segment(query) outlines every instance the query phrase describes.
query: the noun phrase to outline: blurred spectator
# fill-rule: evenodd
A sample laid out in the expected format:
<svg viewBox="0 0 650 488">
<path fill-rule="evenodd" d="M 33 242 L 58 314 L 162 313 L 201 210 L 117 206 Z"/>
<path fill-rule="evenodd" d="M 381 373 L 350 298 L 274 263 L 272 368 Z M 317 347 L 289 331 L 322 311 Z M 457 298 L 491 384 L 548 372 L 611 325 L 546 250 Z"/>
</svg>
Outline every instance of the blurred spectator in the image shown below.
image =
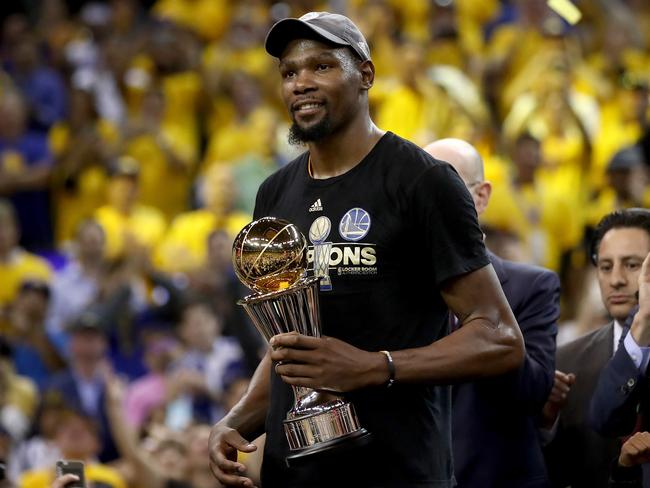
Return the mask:
<svg viewBox="0 0 650 488">
<path fill-rule="evenodd" d="M 110 488 L 127 488 L 126 484 L 117 471 L 107 465 L 97 462 L 97 457 L 101 449 L 101 437 L 98 426 L 93 417 L 89 416 L 81 411 L 73 409 L 67 409 L 59 415 L 55 435 L 55 442 L 61 453 L 62 459 L 72 459 L 84 462 L 84 472 L 87 482 Z M 54 466 L 43 469 L 25 472 L 18 483 L 18 488 L 49 488 L 55 476 Z"/>
<path fill-rule="evenodd" d="M 36 409 L 38 398 L 36 386 L 29 378 L 16 374 L 12 361 L 12 351 L 9 343 L 0 336 L 0 428 L 10 433 L 12 438 L 18 440 L 22 439 L 27 432 L 30 420 Z M 7 460 L 7 456 L 0 456 L 1 459 Z"/>
<path fill-rule="evenodd" d="M 135 381 L 128 388 L 124 404 L 126 417 L 132 427 L 138 431 L 158 412 L 166 407 L 168 396 L 168 390 L 166 374 L 170 366 L 182 352 L 178 343 L 171 338 L 163 335 L 158 335 L 148 340 L 145 346 L 144 359 L 149 373 Z"/>
<path fill-rule="evenodd" d="M 208 41 L 219 38 L 223 33 L 227 26 L 230 19 L 231 2 L 224 0 L 157 0 L 152 9 L 153 15 L 162 19 L 170 20 L 180 25 L 191 29 Z"/>
<path fill-rule="evenodd" d="M 209 467 L 204 461 L 209 454 L 208 449 L 208 443 L 211 425 L 207 424 L 197 424 L 189 428 L 186 434 L 186 437 L 188 473 L 187 478 L 193 488 L 214 488 L 215 484 L 215 479 Z"/>
<path fill-rule="evenodd" d="M 22 37 L 29 34 L 30 25 L 27 16 L 21 13 L 19 9 L 15 9 L 5 18 L 2 27 L 2 61 L 3 65 L 7 64 L 10 58 L 12 49 L 17 45 Z"/>
<path fill-rule="evenodd" d="M 67 405 L 97 420 L 99 424 L 99 459 L 106 462 L 116 459 L 117 455 L 109 427 L 104 403 L 105 393 L 105 379 L 107 372 L 111 367 L 107 356 L 108 348 L 106 333 L 100 318 L 96 313 L 89 311 L 81 315 L 68 329 L 70 334 L 69 345 L 69 368 L 65 371 L 53 376 L 46 387 L 45 394 L 54 397 L 58 394 L 60 399 L 64 399 Z"/>
<path fill-rule="evenodd" d="M 638 207 L 643 207 L 645 203 L 649 203 L 645 197 L 645 193 L 648 186 L 648 168 L 642 151 L 639 146 L 635 145 L 620 149 L 613 157 L 607 167 L 607 179 L 609 184 L 592 204 L 589 216 L 589 223 L 593 226 L 605 215 L 613 211 L 625 208 Z"/>
<path fill-rule="evenodd" d="M 251 75 L 242 70 L 235 70 L 224 75 L 222 96 L 215 100 L 211 132 L 204 159 L 204 165 L 207 169 L 213 164 L 227 164 L 227 162 L 235 162 L 243 157 L 251 154 L 262 158 L 269 157 L 272 153 L 272 145 L 275 125 L 280 117 L 267 106 L 263 104 L 263 96 L 259 81 Z"/>
<path fill-rule="evenodd" d="M 139 195 L 139 179 L 140 167 L 137 161 L 129 157 L 119 157 L 112 166 L 108 188 L 108 204 L 101 207 L 95 212 L 95 218 L 104 229 L 106 236 L 106 251 L 108 257 L 113 258 L 126 254 L 136 246 L 151 250 L 161 239 L 166 227 L 164 216 L 158 209 L 140 204 L 138 199 Z"/>
<path fill-rule="evenodd" d="M 39 45 L 36 38 L 31 35 L 27 34 L 20 37 L 15 44 L 11 52 L 7 70 L 27 101 L 31 118 L 31 128 L 38 131 L 45 132 L 56 122 L 64 118 L 66 114 L 67 100 L 67 94 L 64 81 L 58 72 L 46 66 L 42 58 Z"/>
<path fill-rule="evenodd" d="M 18 246 L 20 232 L 14 209 L 8 201 L 0 198 L 0 275 L 3 279 L 0 279 L 0 331 L 6 332 L 8 328 L 7 322 L 7 306 L 16 297 L 22 282 L 31 279 L 49 280 L 51 273 L 51 269 L 47 261 L 24 250 Z"/>
<path fill-rule="evenodd" d="M 65 267 L 57 272 L 51 286 L 52 292 L 52 297 L 47 319 L 47 332 L 55 337 L 65 333 L 65 328 L 75 320 L 81 313 L 85 309 L 98 298 L 103 279 L 106 265 L 105 260 L 105 235 L 102 227 L 95 220 L 83 220 L 77 227 L 72 258 Z"/>
<path fill-rule="evenodd" d="M 492 204 L 485 213 L 485 221 L 494 227 L 514 231 L 523 243 L 528 261 L 556 271 L 560 271 L 562 254 L 578 244 L 582 235 L 582 228 L 579 209 L 572 207 L 563 189 L 555 188 L 538 177 L 543 164 L 540 141 L 530 134 L 524 133 L 517 138 L 512 149 L 513 177 L 511 184 L 507 186 L 508 190 L 495 193 Z"/>
<path fill-rule="evenodd" d="M 51 249 L 53 242 L 53 232 L 50 211 L 49 181 L 53 162 L 47 144 L 45 135 L 27 129 L 27 110 L 21 97 L 15 93 L 7 92 L 0 96 L 0 196 L 8 196 L 14 205 L 22 229 L 21 244 L 29 250 L 44 250 Z"/>
<path fill-rule="evenodd" d="M 170 272 L 185 272 L 206 265 L 208 237 L 213 231 L 222 229 L 228 232 L 232 239 L 250 220 L 250 216 L 232 210 L 234 197 L 236 193 L 236 183 L 233 178 L 232 171 L 228 166 L 216 165 L 207 171 L 201 185 L 201 199 L 204 206 L 202 208 L 179 215 L 172 223 L 167 234 L 157 250 L 156 261 L 161 269 Z"/>
<path fill-rule="evenodd" d="M 198 149 L 195 139 L 190 138 L 180 122 L 164 118 L 165 110 L 165 99 L 162 90 L 155 87 L 151 87 L 144 93 L 139 113 L 130 118 L 123 132 L 123 153 L 132 157 L 140 163 L 139 184 L 139 199 L 142 204 L 156 207 L 164 213 L 167 219 L 171 219 L 188 207 L 190 188 L 190 175 L 196 162 Z M 166 182 L 164 192 L 160 191 L 160 181 Z"/>
<path fill-rule="evenodd" d="M 55 441 L 56 432 L 60 416 L 66 409 L 63 399 L 56 395 L 45 395 L 41 400 L 38 410 L 32 421 L 31 430 L 28 438 L 18 443 L 15 447 L 9 459 L 9 478 L 16 483 L 24 472 L 33 470 L 50 469 L 61 456 L 59 448 Z"/>
<path fill-rule="evenodd" d="M 202 266 L 196 268 L 188 273 L 189 285 L 190 290 L 204 297 L 211 305 L 223 322 L 223 330 L 225 334 L 236 338 L 244 352 L 247 367 L 250 374 L 254 372 L 260 360 L 266 352 L 266 342 L 252 324 L 241 307 L 236 304 L 237 300 L 249 292 L 235 275 L 232 263 L 232 239 L 226 231 L 222 230 L 212 231 L 208 238 L 208 251 L 207 262 Z"/>
<path fill-rule="evenodd" d="M 182 141 L 191 141 L 192 147 L 197 147 L 200 139 L 198 114 L 201 89 L 201 78 L 195 67 L 198 63 L 198 46 L 195 38 L 182 29 L 172 24 L 160 24 L 148 30 L 144 53 L 134 59 L 129 73 L 142 81 L 128 86 L 132 110 L 136 110 L 144 92 L 151 87 L 160 87 L 163 94 L 165 112 L 164 117 L 165 122 L 176 126 L 176 131 L 184 131 Z M 192 10 L 192 16 L 197 14 Z"/>
<path fill-rule="evenodd" d="M 187 351 L 173 366 L 170 381 L 170 396 L 174 399 L 167 414 L 174 425 L 186 426 L 190 419 L 201 422 L 212 423 L 224 415 L 223 398 L 225 387 L 231 380 L 244 374 L 243 354 L 239 345 L 235 339 L 221 335 L 221 322 L 210 307 L 202 301 L 190 301 L 185 307 L 179 329 L 179 334 Z M 177 424 L 173 417 L 174 412 L 184 411 L 189 413 L 189 419 L 180 417 Z"/>
<path fill-rule="evenodd" d="M 13 352 L 13 360 L 17 373 L 31 378 L 37 385 L 41 391 L 51 375 L 62 368 L 64 364 L 45 328 L 45 319 L 50 297 L 50 290 L 47 284 L 39 281 L 25 281 L 21 286 L 18 295 L 9 308 L 9 319 Z"/>
<path fill-rule="evenodd" d="M 49 132 L 49 143 L 57 162 L 55 175 L 56 231 L 56 242 L 64 245 L 73 237 L 74 229 L 83 218 L 88 218 L 105 201 L 106 183 L 106 172 L 110 162 L 115 155 L 119 134 L 116 126 L 106 119 L 99 118 L 93 105 L 92 93 L 84 89 L 74 88 L 70 94 L 70 114 L 67 119 L 54 125 Z"/>
<path fill-rule="evenodd" d="M 121 455 L 128 464 L 133 478 L 133 485 L 151 488 L 192 488 L 185 480 L 188 473 L 187 449 L 183 443 L 171 437 L 167 437 L 147 446 L 140 446 L 134 433 L 123 417 L 124 400 L 123 385 L 113 376 L 108 382 L 107 397 L 107 409 L 111 423 L 111 427 Z"/>
<path fill-rule="evenodd" d="M 6 465 L 5 460 L 11 448 L 11 438 L 9 434 L 0 426 L 0 488 L 11 488 L 10 481 L 6 477 Z"/>
</svg>

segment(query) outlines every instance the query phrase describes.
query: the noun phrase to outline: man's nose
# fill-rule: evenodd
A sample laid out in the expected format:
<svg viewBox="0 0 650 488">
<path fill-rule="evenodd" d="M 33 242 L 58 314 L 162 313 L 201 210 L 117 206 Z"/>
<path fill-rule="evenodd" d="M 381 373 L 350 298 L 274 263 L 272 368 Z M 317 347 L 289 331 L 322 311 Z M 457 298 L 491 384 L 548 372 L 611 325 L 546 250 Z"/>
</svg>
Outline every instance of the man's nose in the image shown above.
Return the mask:
<svg viewBox="0 0 650 488">
<path fill-rule="evenodd" d="M 628 281 L 626 273 L 623 264 L 615 264 L 613 267 L 611 277 L 611 285 L 616 288 L 621 287 L 626 285 Z"/>
<path fill-rule="evenodd" d="M 312 75 L 308 70 L 305 69 L 297 71 L 295 79 L 294 84 L 294 93 L 303 93 L 314 90 L 317 88 Z"/>
</svg>

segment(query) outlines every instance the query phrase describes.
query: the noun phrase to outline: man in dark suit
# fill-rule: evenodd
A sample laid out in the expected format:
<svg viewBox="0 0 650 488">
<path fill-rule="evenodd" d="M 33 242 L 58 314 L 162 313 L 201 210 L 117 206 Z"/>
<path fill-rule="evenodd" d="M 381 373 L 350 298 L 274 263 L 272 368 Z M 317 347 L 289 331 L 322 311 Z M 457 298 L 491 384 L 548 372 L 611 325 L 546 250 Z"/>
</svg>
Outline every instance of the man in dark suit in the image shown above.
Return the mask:
<svg viewBox="0 0 650 488">
<path fill-rule="evenodd" d="M 537 419 L 553 385 L 556 326 L 559 315 L 560 282 L 555 273 L 538 267 L 504 260 L 490 253 L 490 259 L 522 332 L 526 348 L 525 361 L 517 372 L 492 379 L 457 385 L 453 387 L 452 433 L 455 473 L 459 488 L 528 488 L 549 486 L 537 426 Z M 483 162 L 475 148 L 466 142 L 456 139 L 443 139 L 430 144 L 424 149 L 437 159 L 449 162 L 458 172 L 473 197 L 477 213 L 481 214 L 487 207 L 491 191 L 491 184 L 484 180 Z"/>
<path fill-rule="evenodd" d="M 626 358 L 631 363 L 628 350 L 630 338 L 625 337 L 627 319 L 637 304 L 638 278 L 643 260 L 650 250 L 650 215 L 649 211 L 623 210 L 610 214 L 602 219 L 594 232 L 592 260 L 597 268 L 597 277 L 603 302 L 612 319 L 611 323 L 576 340 L 558 349 L 557 366 L 562 372 L 575 374 L 575 383 L 558 418 L 547 418 L 549 425 L 555 421 L 553 441 L 546 447 L 547 463 L 554 486 L 563 488 L 570 485 L 574 488 L 607 488 L 610 468 L 620 449 L 620 441 L 613 437 L 607 438 L 593 430 L 588 420 L 589 403 L 596 389 L 599 376 L 610 360 L 614 356 L 610 364 L 617 364 Z M 629 384 L 630 376 L 626 375 L 617 388 L 606 388 L 605 397 L 609 400 L 616 400 L 631 393 L 634 384 Z M 633 415 L 627 429 L 627 433 L 631 433 L 637 415 Z M 632 377 L 635 383 L 638 373 Z"/>
<path fill-rule="evenodd" d="M 99 316 L 91 311 L 81 314 L 68 330 L 70 334 L 69 349 L 69 368 L 62 372 L 52 377 L 45 390 L 45 395 L 51 398 L 60 397 L 70 409 L 81 412 L 97 421 L 102 448 L 99 457 L 102 462 L 114 461 L 118 456 L 116 448 L 110 430 L 105 403 L 105 368 L 109 366 L 107 351 L 108 346 L 106 334 Z"/>
<path fill-rule="evenodd" d="M 647 376 L 648 363 L 650 359 L 650 211 L 646 209 L 630 209 L 609 214 L 602 223 L 608 230 L 602 237 L 601 249 L 606 248 L 607 254 L 601 251 L 595 257 L 599 274 L 607 277 L 608 288 L 603 290 L 604 297 L 618 313 L 618 317 L 612 313 L 615 320 L 621 322 L 623 329 L 630 329 L 623 341 L 624 347 L 620 347 L 602 371 L 595 391 L 592 397 L 589 415 L 591 424 L 598 432 L 611 437 L 629 435 L 638 430 L 648 430 L 650 426 L 648 419 L 650 400 L 648 393 L 649 380 Z M 643 486 L 650 486 L 650 476 L 645 474 Z M 619 244 L 616 248 L 611 245 L 614 238 Z M 649 473 L 646 466 L 644 473 Z"/>
</svg>

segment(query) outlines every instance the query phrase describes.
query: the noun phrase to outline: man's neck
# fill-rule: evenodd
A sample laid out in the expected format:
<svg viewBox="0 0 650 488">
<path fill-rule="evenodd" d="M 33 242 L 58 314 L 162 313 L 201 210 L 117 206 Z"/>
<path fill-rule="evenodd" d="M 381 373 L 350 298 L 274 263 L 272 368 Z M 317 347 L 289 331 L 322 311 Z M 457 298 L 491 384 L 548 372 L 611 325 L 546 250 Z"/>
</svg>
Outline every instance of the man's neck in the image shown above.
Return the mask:
<svg viewBox="0 0 650 488">
<path fill-rule="evenodd" d="M 320 141 L 309 143 L 310 158 L 312 175 L 315 179 L 324 179 L 342 175 L 357 165 L 368 154 L 385 132 L 377 128 L 369 117 L 364 117 L 352 122 L 345 130 L 335 133 Z"/>
<path fill-rule="evenodd" d="M 18 251 L 18 247 L 17 246 L 10 249 L 4 251 L 0 251 L 0 263 L 4 263 L 6 264 L 10 263 Z"/>
<path fill-rule="evenodd" d="M 88 275 L 97 275 L 102 267 L 103 262 L 101 256 L 86 256 L 80 255 L 78 258 L 78 262 L 80 267 L 83 272 Z"/>
<path fill-rule="evenodd" d="M 93 362 L 81 361 L 77 361 L 73 366 L 73 370 L 75 375 L 80 379 L 84 381 L 95 381 L 98 377 L 98 372 L 99 368 L 97 363 Z"/>
</svg>

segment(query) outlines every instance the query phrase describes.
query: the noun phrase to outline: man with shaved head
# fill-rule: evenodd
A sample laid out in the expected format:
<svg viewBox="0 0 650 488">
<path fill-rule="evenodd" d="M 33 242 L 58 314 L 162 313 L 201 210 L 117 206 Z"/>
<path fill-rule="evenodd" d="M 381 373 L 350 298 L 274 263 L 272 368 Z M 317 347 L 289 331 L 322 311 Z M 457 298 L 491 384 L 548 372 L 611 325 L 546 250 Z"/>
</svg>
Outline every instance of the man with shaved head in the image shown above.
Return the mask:
<svg viewBox="0 0 650 488">
<path fill-rule="evenodd" d="M 514 373 L 494 378 L 455 385 L 452 390 L 452 437 L 455 473 L 459 488 L 486 488 L 549 487 L 544 460 L 537 432 L 536 419 L 540 414 L 554 382 L 555 339 L 559 314 L 559 280 L 556 273 L 534 266 L 506 261 L 489 252 L 490 259 L 523 334 L 526 350 L 524 364 Z M 455 168 L 472 196 L 478 216 L 483 213 L 488 204 L 492 188 L 490 182 L 485 180 L 482 157 L 473 146 L 459 139 L 442 139 L 428 145 L 424 149 L 435 158 L 449 163 Z"/>
</svg>

